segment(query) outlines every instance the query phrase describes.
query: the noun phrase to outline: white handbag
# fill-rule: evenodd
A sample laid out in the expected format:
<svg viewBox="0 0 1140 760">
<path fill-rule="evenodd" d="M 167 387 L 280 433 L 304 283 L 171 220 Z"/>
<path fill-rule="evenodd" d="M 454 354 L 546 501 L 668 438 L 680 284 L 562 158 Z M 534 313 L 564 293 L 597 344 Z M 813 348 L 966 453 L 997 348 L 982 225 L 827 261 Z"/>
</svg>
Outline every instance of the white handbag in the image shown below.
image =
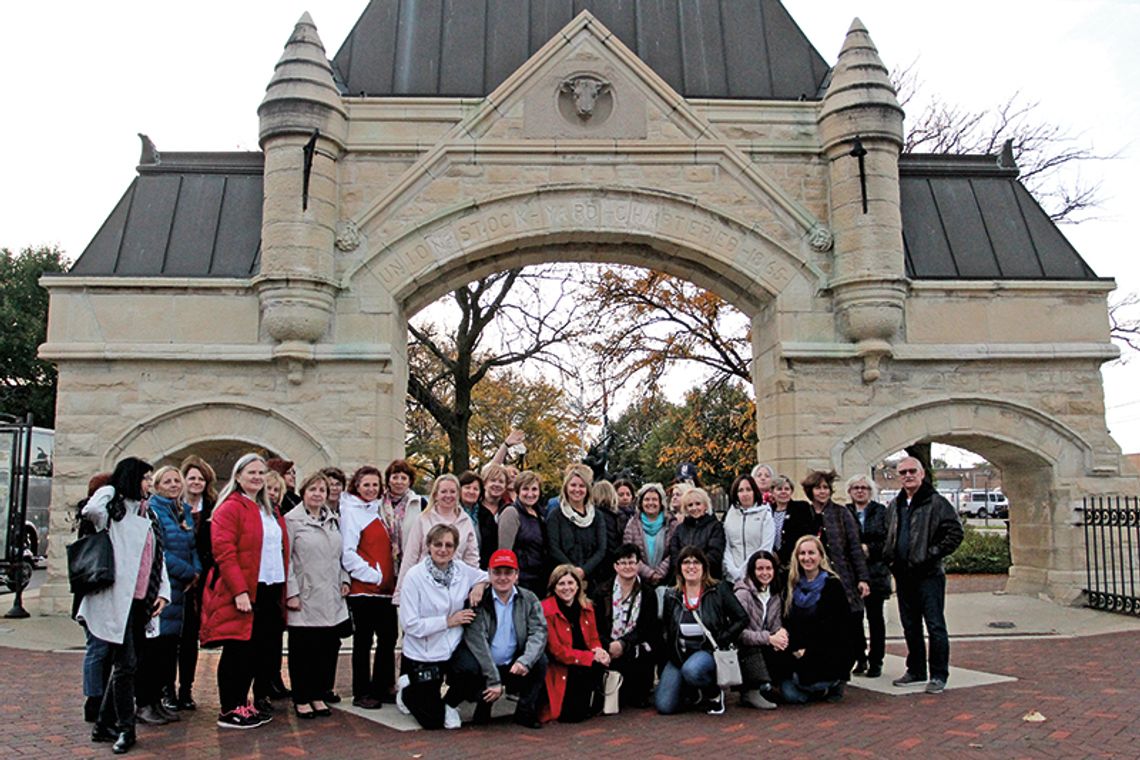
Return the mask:
<svg viewBox="0 0 1140 760">
<path fill-rule="evenodd" d="M 603 713 L 607 715 L 618 714 L 619 710 L 619 695 L 621 687 L 623 683 L 623 676 L 620 672 L 613 670 L 608 670 L 605 674 L 603 682 L 603 692 L 604 696 Z"/>
</svg>

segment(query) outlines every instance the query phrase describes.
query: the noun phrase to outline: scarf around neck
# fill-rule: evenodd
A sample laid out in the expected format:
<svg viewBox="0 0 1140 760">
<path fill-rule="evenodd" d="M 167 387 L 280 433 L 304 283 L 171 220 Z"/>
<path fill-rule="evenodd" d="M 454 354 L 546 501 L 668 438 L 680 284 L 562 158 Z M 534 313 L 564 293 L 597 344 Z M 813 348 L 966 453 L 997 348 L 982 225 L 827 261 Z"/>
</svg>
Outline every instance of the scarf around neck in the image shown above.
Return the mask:
<svg viewBox="0 0 1140 760">
<path fill-rule="evenodd" d="M 656 518 L 650 519 L 643 512 L 639 515 L 646 542 L 647 564 L 655 567 L 660 563 L 664 555 L 664 541 L 658 541 L 657 537 L 666 524 L 665 513 L 661 510 Z"/>
<path fill-rule="evenodd" d="M 821 570 L 814 581 L 810 581 L 803 577 L 798 579 L 793 592 L 793 603 L 795 607 L 808 610 L 814 609 L 820 599 L 822 590 L 829 575 L 826 571 Z"/>
<path fill-rule="evenodd" d="M 591 526 L 595 517 L 595 510 L 592 504 L 588 502 L 586 504 L 586 510 L 584 515 L 577 513 L 568 501 L 559 500 L 560 509 L 564 517 L 577 527 L 582 528 L 586 528 Z"/>
<path fill-rule="evenodd" d="M 456 571 L 454 559 L 448 562 L 447 567 L 440 569 L 434 562 L 430 556 L 424 558 L 424 564 L 432 580 L 438 585 L 446 588 L 450 586 L 455 578 Z"/>
<path fill-rule="evenodd" d="M 381 498 L 378 511 L 381 519 L 384 523 L 390 535 L 394 566 L 398 568 L 401 560 L 401 549 L 403 544 L 402 525 L 410 501 L 411 489 L 409 488 L 400 498 L 394 501 L 391 498 L 390 493 L 386 492 Z"/>
<path fill-rule="evenodd" d="M 639 582 L 636 578 L 629 597 L 623 602 L 621 595 L 622 590 L 619 579 L 615 578 L 612 595 L 612 616 L 613 620 L 611 638 L 616 641 L 634 630 L 640 614 L 642 593 Z"/>
</svg>

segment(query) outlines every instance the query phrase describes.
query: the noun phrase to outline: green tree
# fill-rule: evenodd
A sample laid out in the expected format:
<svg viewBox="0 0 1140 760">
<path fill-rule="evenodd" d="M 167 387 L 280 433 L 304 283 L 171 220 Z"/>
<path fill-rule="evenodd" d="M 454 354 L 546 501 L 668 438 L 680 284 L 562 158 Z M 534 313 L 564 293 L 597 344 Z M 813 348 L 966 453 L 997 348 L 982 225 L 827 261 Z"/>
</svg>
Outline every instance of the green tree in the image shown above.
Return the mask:
<svg viewBox="0 0 1140 760">
<path fill-rule="evenodd" d="M 711 382 L 702 387 L 695 387 L 686 393 L 685 404 L 673 413 L 677 422 L 676 432 L 658 453 L 658 465 L 675 469 L 680 462 L 691 462 L 696 465 L 702 484 L 707 487 L 720 486 L 727 490 L 737 474 L 750 471 L 756 460 L 757 437 L 755 404 L 740 381 Z"/>
<path fill-rule="evenodd" d="M 65 272 L 67 264 L 62 253 L 57 247 L 26 248 L 14 255 L 8 248 L 0 249 L 0 323 L 5 328 L 0 334 L 0 365 L 2 372 L 0 383 L 0 412 L 22 418 L 29 412 L 33 414 L 37 425 L 48 427 L 54 426 L 57 373 L 54 365 L 37 357 L 38 347 L 46 338 L 49 295 L 38 283 L 43 274 Z"/>
</svg>

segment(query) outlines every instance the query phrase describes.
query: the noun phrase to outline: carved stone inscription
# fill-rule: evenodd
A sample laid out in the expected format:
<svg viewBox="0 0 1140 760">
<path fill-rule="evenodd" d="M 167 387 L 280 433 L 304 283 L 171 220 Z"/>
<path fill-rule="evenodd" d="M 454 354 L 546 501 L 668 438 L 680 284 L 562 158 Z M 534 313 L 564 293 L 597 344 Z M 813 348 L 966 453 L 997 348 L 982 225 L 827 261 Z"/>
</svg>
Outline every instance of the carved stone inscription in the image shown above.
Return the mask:
<svg viewBox="0 0 1140 760">
<path fill-rule="evenodd" d="M 769 288 L 778 291 L 788 284 L 793 275 L 791 266 L 773 245 L 707 212 L 673 203 L 623 197 L 575 195 L 525 200 L 509 205 L 498 204 L 452 220 L 420 236 L 409 237 L 385 252 L 375 268 L 381 280 L 394 292 L 398 292 L 425 269 L 486 246 L 514 239 L 571 231 L 595 231 L 610 236 L 630 235 L 632 239 L 647 235 L 711 254 L 725 265 L 741 269 L 764 282 Z"/>
</svg>

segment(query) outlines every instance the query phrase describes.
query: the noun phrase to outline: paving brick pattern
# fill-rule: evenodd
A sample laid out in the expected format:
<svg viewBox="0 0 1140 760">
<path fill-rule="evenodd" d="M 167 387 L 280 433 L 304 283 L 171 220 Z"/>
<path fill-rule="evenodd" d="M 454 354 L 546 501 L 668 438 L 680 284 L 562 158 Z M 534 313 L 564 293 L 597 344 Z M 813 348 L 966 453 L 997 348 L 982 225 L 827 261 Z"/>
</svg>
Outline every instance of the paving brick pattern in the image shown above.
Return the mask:
<svg viewBox="0 0 1140 760">
<path fill-rule="evenodd" d="M 688 715 L 661 717 L 646 709 L 572 726 L 551 725 L 537 732 L 514 728 L 510 723 L 457 731 L 401 733 L 343 713 L 330 719 L 300 722 L 282 708 L 271 725 L 252 731 L 221 731 L 213 724 L 217 704 L 212 675 L 217 655 L 205 652 L 200 665 L 199 711 L 168 727 L 139 727 L 139 745 L 127 756 L 134 758 L 404 758 L 561 758 L 565 757 L 694 758 L 729 752 L 729 757 L 840 758 L 1136 758 L 1140 752 L 1140 632 L 1071 639 L 953 643 L 951 652 L 956 665 L 1019 677 L 1017 682 L 947 692 L 940 696 L 890 697 L 852 688 L 844 702 L 759 712 L 732 706 L 724 716 Z M 109 745 L 91 745 L 81 714 L 80 653 L 37 653 L 0 647 L 4 699 L 0 701 L 0 757 L 38 759 L 110 757 Z M 348 695 L 348 659 L 341 658 L 339 690 Z M 1046 717 L 1044 723 L 1025 722 L 1022 717 L 1034 709 Z M 903 654 L 901 646 L 891 644 L 891 652 Z"/>
</svg>

